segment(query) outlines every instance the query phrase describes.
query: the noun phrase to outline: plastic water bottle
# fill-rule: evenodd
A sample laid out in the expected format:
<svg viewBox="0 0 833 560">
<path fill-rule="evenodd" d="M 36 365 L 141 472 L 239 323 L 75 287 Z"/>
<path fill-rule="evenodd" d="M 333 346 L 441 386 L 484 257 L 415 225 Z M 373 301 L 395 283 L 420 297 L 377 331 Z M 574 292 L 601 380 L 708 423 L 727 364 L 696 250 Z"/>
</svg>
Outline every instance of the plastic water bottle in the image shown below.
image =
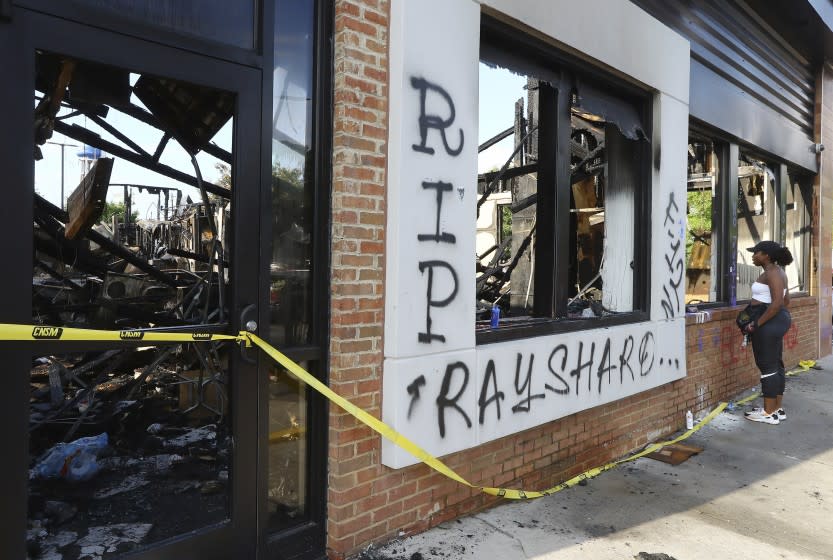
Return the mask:
<svg viewBox="0 0 833 560">
<path fill-rule="evenodd" d="M 689 409 L 686 413 L 686 429 L 689 430 L 693 429 L 694 425 L 692 412 Z"/>
<path fill-rule="evenodd" d="M 500 306 L 494 305 L 491 310 L 490 327 L 493 328 L 497 328 L 499 324 L 500 316 Z"/>
</svg>

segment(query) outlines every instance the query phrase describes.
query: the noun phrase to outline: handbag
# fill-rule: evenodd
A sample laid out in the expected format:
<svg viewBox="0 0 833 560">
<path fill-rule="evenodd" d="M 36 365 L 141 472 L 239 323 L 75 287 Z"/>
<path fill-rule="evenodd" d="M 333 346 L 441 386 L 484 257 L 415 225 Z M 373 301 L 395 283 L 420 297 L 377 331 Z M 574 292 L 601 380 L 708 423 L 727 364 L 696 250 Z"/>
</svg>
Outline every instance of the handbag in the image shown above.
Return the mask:
<svg viewBox="0 0 833 560">
<path fill-rule="evenodd" d="M 762 304 L 754 305 L 749 304 L 739 312 L 736 318 L 736 323 L 741 332 L 744 332 L 747 326 L 760 318 L 767 309 L 767 305 Z"/>
</svg>

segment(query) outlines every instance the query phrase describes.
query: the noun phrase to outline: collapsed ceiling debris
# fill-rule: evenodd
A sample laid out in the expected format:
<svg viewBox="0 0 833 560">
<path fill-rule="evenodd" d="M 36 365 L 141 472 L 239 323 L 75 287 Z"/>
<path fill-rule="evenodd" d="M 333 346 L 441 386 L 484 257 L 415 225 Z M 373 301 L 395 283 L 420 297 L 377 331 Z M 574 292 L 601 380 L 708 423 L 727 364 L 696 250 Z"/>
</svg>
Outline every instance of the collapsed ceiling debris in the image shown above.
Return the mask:
<svg viewBox="0 0 833 560">
<path fill-rule="evenodd" d="M 231 181 L 218 185 L 203 180 L 196 156 L 201 151 L 228 165 L 232 154 L 211 141 L 232 117 L 235 99 L 230 93 L 40 52 L 37 56 L 34 120 L 36 161 L 44 158 L 40 147 L 56 132 L 110 155 L 93 161 L 68 199 L 66 210 L 34 193 L 32 304 L 32 324 L 117 330 L 223 329 L 228 318 L 229 267 L 234 263 L 228 244 L 231 210 Z M 228 484 L 231 444 L 228 398 L 228 348 L 215 342 L 152 347 L 130 346 L 113 347 L 55 343 L 46 355 L 34 358 L 30 376 L 30 557 L 76 557 L 92 546 L 102 558 L 228 518 Z M 165 198 L 165 212 L 152 221 L 132 218 L 127 189 L 140 187 Z M 175 182 L 176 187 L 110 183 L 111 175 L 125 161 Z M 189 155 L 193 174 L 162 162 L 163 154 L 172 139 Z M 110 187 L 124 187 L 126 210 L 107 221 L 101 221 Z M 156 149 L 147 149 L 144 129 L 156 133 Z M 124 128 L 111 116 L 128 116 L 135 126 Z M 176 190 L 176 205 L 168 207 L 168 195 Z M 198 201 L 180 199 L 190 189 Z"/>
<path fill-rule="evenodd" d="M 533 283 L 537 221 L 539 154 L 538 146 L 539 120 L 538 111 L 540 81 L 529 77 L 525 87 L 527 91 L 526 112 L 523 97 L 515 101 L 515 121 L 513 126 L 480 144 L 478 151 L 483 152 L 511 136 L 514 140 L 514 149 L 500 169 L 480 173 L 478 177 L 478 216 L 485 211 L 496 212 L 490 234 L 496 242 L 476 256 L 477 279 L 476 284 L 478 319 L 489 320 L 493 307 L 501 307 L 501 316 L 518 317 L 527 323 L 532 319 L 534 294 Z M 607 160 L 605 136 L 606 119 L 595 115 L 574 102 L 571 112 L 570 159 L 571 205 L 571 225 L 575 238 L 570 267 L 574 283 L 568 308 L 568 317 L 599 317 L 610 312 L 602 307 L 600 270 L 604 255 L 604 200 Z M 635 130 L 634 135 L 644 136 L 637 120 L 631 119 L 631 113 L 598 103 L 592 107 L 606 107 L 615 126 Z M 588 99 L 598 99 L 597 92 L 582 85 Z M 487 211 L 486 202 L 493 203 Z"/>
</svg>

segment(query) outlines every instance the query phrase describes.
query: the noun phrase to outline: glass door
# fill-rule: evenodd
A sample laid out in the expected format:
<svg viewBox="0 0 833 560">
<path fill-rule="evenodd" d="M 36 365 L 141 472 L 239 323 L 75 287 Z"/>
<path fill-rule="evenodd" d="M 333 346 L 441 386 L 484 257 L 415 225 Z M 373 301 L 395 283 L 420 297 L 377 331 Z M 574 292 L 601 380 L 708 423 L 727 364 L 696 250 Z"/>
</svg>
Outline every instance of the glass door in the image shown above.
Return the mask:
<svg viewBox="0 0 833 560">
<path fill-rule="evenodd" d="M 10 23 L 0 23 L 0 64 L 6 74 L 0 100 L 6 115 L 0 161 L 6 172 L 0 231 L 11 247 L 0 286 L 0 322 L 126 331 L 124 344 L 52 341 L 2 346 L 0 351 L 10 383 L 0 400 L 12 441 L 2 473 L 3 518 L 12 522 L 0 534 L 0 546 L 8 558 L 116 558 L 130 553 L 142 558 L 255 558 L 258 539 L 257 512 L 259 382 L 256 360 L 231 342 L 205 341 L 203 335 L 186 344 L 146 345 L 141 342 L 143 332 L 158 330 L 235 333 L 247 325 L 254 330 L 261 310 L 258 271 L 261 202 L 260 157 L 261 71 L 17 8 Z M 41 328 L 36 331 L 48 339 L 60 330 Z"/>
</svg>

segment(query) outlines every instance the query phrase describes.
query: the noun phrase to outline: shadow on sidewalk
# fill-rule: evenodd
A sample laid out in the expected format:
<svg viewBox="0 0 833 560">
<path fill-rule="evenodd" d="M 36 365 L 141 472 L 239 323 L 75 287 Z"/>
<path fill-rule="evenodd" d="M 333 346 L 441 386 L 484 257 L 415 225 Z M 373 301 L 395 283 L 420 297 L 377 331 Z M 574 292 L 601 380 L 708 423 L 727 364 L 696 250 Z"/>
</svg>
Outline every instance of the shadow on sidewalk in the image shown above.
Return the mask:
<svg viewBox="0 0 833 560">
<path fill-rule="evenodd" d="M 823 501 L 833 486 L 833 465 L 824 457 L 833 447 L 833 357 L 818 363 L 824 370 L 813 370 L 788 378 L 784 402 L 789 419 L 776 426 L 746 421 L 742 412 L 762 403 L 758 400 L 723 413 L 684 442 L 705 448 L 703 452 L 676 466 L 642 458 L 605 473 L 583 485 L 531 502 L 506 502 L 482 513 L 442 524 L 422 534 L 396 540 L 383 547 L 364 551 L 356 560 L 453 560 L 471 558 L 508 560 L 534 558 L 602 558 L 601 553 L 589 550 L 589 544 L 611 550 L 609 558 L 638 558 L 641 543 L 696 541 L 710 545 L 713 551 L 730 550 L 753 534 L 751 546 L 762 546 L 765 553 L 797 547 L 815 557 L 827 558 L 833 547 L 833 506 Z M 697 515 L 692 534 L 673 517 Z M 721 558 L 720 552 L 710 556 L 705 549 L 697 549 L 698 558 Z M 674 532 L 662 536 L 663 524 Z M 696 557 L 678 553 L 677 560 Z M 643 535 L 643 527 L 650 527 L 651 535 Z M 782 553 L 779 557 L 804 558 Z"/>
</svg>

